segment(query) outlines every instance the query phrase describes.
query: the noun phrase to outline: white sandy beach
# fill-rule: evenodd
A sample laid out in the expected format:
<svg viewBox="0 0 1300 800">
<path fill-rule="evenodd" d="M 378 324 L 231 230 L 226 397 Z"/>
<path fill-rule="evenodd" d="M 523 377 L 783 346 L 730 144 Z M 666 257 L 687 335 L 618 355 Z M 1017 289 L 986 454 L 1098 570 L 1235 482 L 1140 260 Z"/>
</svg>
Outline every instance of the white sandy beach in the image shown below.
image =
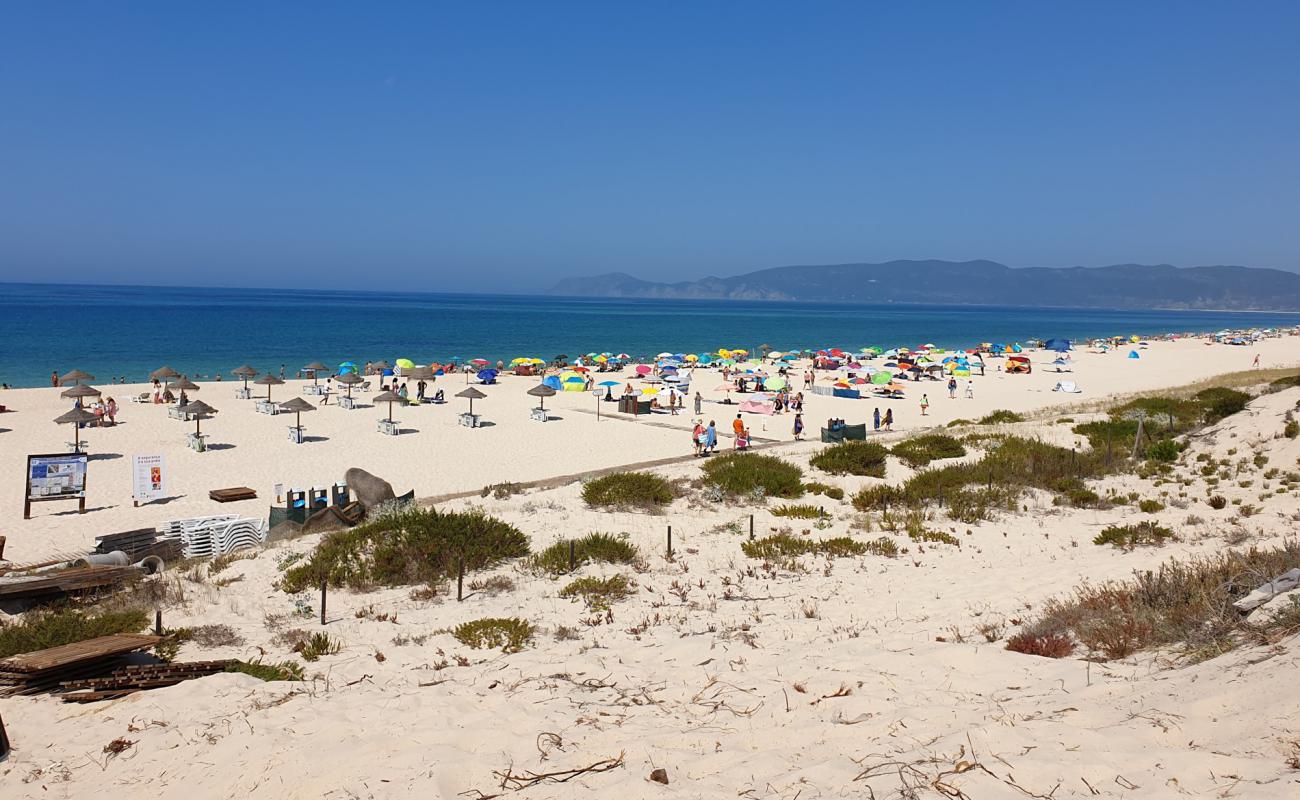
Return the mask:
<svg viewBox="0 0 1300 800">
<path fill-rule="evenodd" d="M 118 427 L 85 431 L 91 454 L 86 515 L 69 503 L 38 503 L 24 522 L 18 485 L 28 453 L 59 452 L 72 433 L 50 421 L 70 405 L 52 388 L 12 390 L 0 398 L 14 412 L 0 415 L 0 467 L 16 485 L 0 499 L 8 560 L 26 562 L 90 548 L 95 536 L 219 511 L 264 516 L 275 486 L 327 485 L 360 466 L 423 498 L 472 493 L 440 503 L 450 509 L 477 506 L 523 530 L 537 551 L 559 539 L 595 531 L 626 533 L 648 558 L 635 595 L 603 616 L 557 595 L 562 583 L 512 565 L 472 577 L 509 576 L 514 590 L 415 601 L 407 587 L 330 595 L 327 630 L 344 648 L 307 666 L 307 683 L 263 683 L 244 675 L 219 675 L 103 703 L 76 707 L 49 696 L 0 700 L 15 753 L 0 768 L 3 797 L 316 798 L 625 798 L 1022 797 L 1297 797 L 1300 773 L 1287 766 L 1288 742 L 1300 739 L 1300 639 L 1242 649 L 1195 665 L 1172 668 L 1163 656 L 1148 654 L 1105 664 L 1028 656 L 1003 649 L 1016 621 L 1083 581 L 1119 580 L 1171 557 L 1222 550 L 1230 527 L 1251 543 L 1274 543 L 1294 532 L 1300 501 L 1291 493 L 1256 502 L 1259 487 L 1223 486 L 1223 495 L 1260 506 L 1249 518 L 1196 501 L 1155 515 L 1179 534 L 1177 543 L 1125 553 L 1090 543 L 1101 527 L 1139 516 L 1135 508 L 1069 509 L 1036 495 L 1022 512 L 975 525 L 944 525 L 962 546 L 914 545 L 898 558 L 809 559 L 805 573 L 763 568 L 743 556 L 728 523 L 755 520 L 759 535 L 807 522 L 775 518 L 768 507 L 676 501 L 664 515 L 587 509 L 576 481 L 554 481 L 506 499 L 477 496 L 487 484 L 540 481 L 642 462 L 677 459 L 652 469 L 668 478 L 696 478 L 688 431 L 694 414 L 596 418 L 592 395 L 566 392 L 546 400 L 552 422 L 529 420 L 531 378 L 503 377 L 475 407 L 492 426 L 472 430 L 455 424 L 464 377 L 439 378 L 448 404 L 394 409 L 406 434 L 387 438 L 374 429 L 386 408 L 339 409 L 334 403 L 303 416 L 310 441 L 296 446 L 285 435 L 292 416 L 261 416 L 226 380 L 190 394 L 220 410 L 202 426 L 216 448 L 199 454 L 184 447 L 190 424 L 167 418 L 164 407 L 125 402 L 143 386 L 97 386 L 121 404 Z M 1069 375 L 1050 370 L 1051 353 L 1034 353 L 1034 374 L 975 376 L 975 399 L 949 399 L 942 383 L 908 384 L 890 439 L 1005 408 L 1029 414 L 1094 406 L 1109 397 L 1184 385 L 1247 369 L 1257 353 L 1264 368 L 1300 366 L 1300 339 L 1282 336 L 1243 349 L 1191 339 L 1153 342 L 1139 358 L 1077 351 Z M 320 629 L 309 613 L 295 616 L 295 600 L 314 607 L 318 597 L 288 595 L 273 586 L 286 556 L 310 552 L 319 535 L 276 544 L 227 568 L 228 585 L 184 579 L 186 599 L 165 611 L 169 627 L 228 623 L 246 640 L 239 648 L 182 647 L 181 659 L 293 657 L 274 637 L 283 628 Z M 1296 470 L 1300 444 L 1278 434 L 1300 388 L 1267 395 L 1197 438 L 1191 452 L 1261 454 L 1280 471 Z M 866 423 L 878 402 L 805 394 L 809 442 L 790 443 L 792 415 L 750 418 L 753 434 L 814 477 L 853 491 L 878 479 L 822 476 L 808 466 L 820 425 L 831 416 Z M 519 653 L 467 649 L 444 630 L 468 619 L 524 617 L 539 627 L 535 644 Z M 172 499 L 135 508 L 131 504 L 130 454 L 163 453 Z M 606 759 L 622 760 L 611 769 L 515 791 L 502 776 L 576 769 Z M 862 535 L 850 503 L 812 497 L 833 519 L 817 536 Z M 1052 412 L 1008 428 L 1059 443 L 1080 443 Z M 695 379 L 708 401 L 702 414 L 727 432 L 736 407 L 719 404 L 718 376 Z M 219 506 L 206 493 L 225 486 L 252 486 L 260 499 Z M 1152 497 L 1162 490 L 1131 475 L 1107 480 Z M 112 758 L 102 748 L 121 736 L 134 744 Z M 1077 381 L 1082 395 L 1050 391 L 1062 379 Z M 667 525 L 673 526 L 676 557 L 664 557 Z M 299 392 L 292 382 L 272 389 L 279 400 Z M 667 770 L 668 786 L 646 779 L 657 767 Z M 588 566 L 581 574 L 612 575 L 610 566 Z M 933 404 L 925 418 L 917 406 L 923 390 Z M 911 472 L 891 461 L 891 483 Z"/>
</svg>

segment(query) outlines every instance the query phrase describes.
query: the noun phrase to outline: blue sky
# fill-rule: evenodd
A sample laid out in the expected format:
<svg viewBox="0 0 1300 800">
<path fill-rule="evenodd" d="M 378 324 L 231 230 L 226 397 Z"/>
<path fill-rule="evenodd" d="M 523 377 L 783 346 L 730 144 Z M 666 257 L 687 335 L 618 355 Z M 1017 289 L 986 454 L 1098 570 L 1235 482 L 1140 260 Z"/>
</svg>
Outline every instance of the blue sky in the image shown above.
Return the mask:
<svg viewBox="0 0 1300 800">
<path fill-rule="evenodd" d="M 530 3 L 471 2 L 77 3 L 8 2 L 0 12 L 0 280 L 529 292 L 563 277 L 619 270 L 653 279 L 680 280 L 787 264 L 922 258 L 993 259 L 1015 266 L 1095 265 L 1126 262 L 1300 267 L 1300 2 Z"/>
</svg>

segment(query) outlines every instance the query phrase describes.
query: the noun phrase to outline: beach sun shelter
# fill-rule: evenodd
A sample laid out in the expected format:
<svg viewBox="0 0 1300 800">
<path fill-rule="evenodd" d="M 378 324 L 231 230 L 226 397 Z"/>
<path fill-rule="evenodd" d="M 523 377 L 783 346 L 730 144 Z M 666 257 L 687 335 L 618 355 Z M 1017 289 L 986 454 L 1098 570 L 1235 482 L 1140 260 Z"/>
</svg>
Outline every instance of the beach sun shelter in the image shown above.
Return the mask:
<svg viewBox="0 0 1300 800">
<path fill-rule="evenodd" d="M 70 424 L 74 425 L 74 442 L 73 444 L 74 452 L 81 452 L 81 443 L 79 437 L 79 429 L 82 424 L 95 422 L 97 418 L 94 414 L 79 407 L 77 407 L 53 419 L 56 424 Z"/>
<path fill-rule="evenodd" d="M 246 399 L 251 396 L 248 383 L 250 379 L 254 378 L 258 374 L 257 370 L 246 364 L 232 370 L 230 373 L 243 380 L 243 390 L 240 396 Z"/>
<path fill-rule="evenodd" d="M 364 379 L 355 372 L 346 372 L 338 376 L 337 381 L 346 387 L 346 403 L 342 402 L 343 398 L 340 399 L 340 406 L 350 409 L 353 407 L 351 391 L 353 386 L 364 382 Z"/>
<path fill-rule="evenodd" d="M 318 361 L 314 361 L 304 366 L 303 370 L 312 372 L 313 385 L 318 385 L 318 377 L 320 370 L 328 371 L 330 367 Z"/>
<path fill-rule="evenodd" d="M 199 399 L 182 407 L 181 412 L 186 415 L 193 415 L 196 423 L 195 431 L 189 438 L 191 448 L 199 452 L 206 451 L 201 432 L 201 419 L 216 413 L 215 409 Z"/>
<path fill-rule="evenodd" d="M 266 401 L 270 403 L 271 397 L 271 386 L 285 383 L 283 381 L 269 373 L 254 381 L 255 384 L 267 386 L 267 392 Z"/>
<path fill-rule="evenodd" d="M 296 443 L 302 443 L 303 439 L 302 434 L 303 429 L 301 425 L 301 413 L 316 410 L 314 406 L 300 397 L 295 397 L 279 405 L 281 411 L 291 411 L 295 413 L 295 425 L 290 427 L 289 432 L 290 439 Z"/>
<path fill-rule="evenodd" d="M 385 391 L 374 396 L 372 402 L 377 403 L 388 402 L 388 414 L 387 419 L 380 419 L 378 423 L 378 429 L 383 433 L 395 436 L 398 432 L 397 424 L 393 419 L 393 413 L 392 409 L 394 403 L 405 403 L 405 399 L 391 391 Z"/>
<path fill-rule="evenodd" d="M 549 396 L 553 396 L 557 393 L 555 389 L 545 384 L 539 384 L 527 390 L 527 394 L 539 398 L 539 408 L 544 410 L 544 399 Z"/>
<path fill-rule="evenodd" d="M 78 369 L 74 369 L 60 377 L 60 385 L 79 384 L 83 381 L 90 381 L 95 380 L 95 377 Z"/>
<path fill-rule="evenodd" d="M 459 420 L 461 424 L 467 427 L 479 427 L 479 417 L 473 413 L 473 401 L 476 399 L 482 399 L 487 396 L 475 387 L 471 386 L 457 393 L 456 397 L 463 397 L 469 399 L 469 412 L 461 414 Z"/>
<path fill-rule="evenodd" d="M 72 398 L 76 400 L 78 407 L 80 407 L 85 397 L 97 397 L 101 395 L 101 391 L 88 385 L 78 384 L 67 389 L 60 393 L 60 397 L 67 398 Z"/>
<path fill-rule="evenodd" d="M 177 372 L 169 366 L 164 366 L 150 373 L 150 380 L 162 380 L 180 377 L 180 373 Z"/>
</svg>

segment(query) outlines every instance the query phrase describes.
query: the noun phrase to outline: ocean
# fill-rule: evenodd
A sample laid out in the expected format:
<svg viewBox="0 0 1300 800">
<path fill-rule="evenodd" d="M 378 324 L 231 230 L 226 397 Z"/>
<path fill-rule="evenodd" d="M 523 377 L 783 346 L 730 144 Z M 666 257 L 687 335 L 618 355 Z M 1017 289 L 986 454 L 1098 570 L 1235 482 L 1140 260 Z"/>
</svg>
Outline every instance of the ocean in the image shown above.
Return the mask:
<svg viewBox="0 0 1300 800">
<path fill-rule="evenodd" d="M 1297 314 L 905 305 L 830 305 L 810 303 L 569 298 L 544 296 L 22 284 L 0 284 L 0 381 L 16 387 L 48 385 L 50 372 L 82 369 L 104 384 L 120 377 L 138 383 L 163 364 L 199 380 L 247 363 L 260 370 L 293 373 L 304 363 L 407 359 L 420 363 L 453 359 L 573 356 L 604 351 L 637 355 L 772 346 L 775 350 L 911 346 L 931 342 L 943 347 L 962 347 L 983 341 L 1011 342 L 1034 338 L 1147 334 L 1300 324 Z"/>
</svg>

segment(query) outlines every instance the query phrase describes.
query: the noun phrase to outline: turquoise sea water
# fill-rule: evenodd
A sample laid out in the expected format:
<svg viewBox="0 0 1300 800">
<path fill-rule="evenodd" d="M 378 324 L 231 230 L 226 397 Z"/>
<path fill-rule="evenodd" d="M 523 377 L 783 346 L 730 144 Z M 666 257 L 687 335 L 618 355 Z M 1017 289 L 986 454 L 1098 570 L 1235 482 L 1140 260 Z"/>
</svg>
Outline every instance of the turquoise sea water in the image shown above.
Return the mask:
<svg viewBox="0 0 1300 800">
<path fill-rule="evenodd" d="M 138 383 L 163 364 L 192 376 L 208 376 L 247 363 L 261 370 L 278 370 L 283 363 L 291 376 L 304 363 L 410 358 L 418 363 L 482 357 L 493 361 L 527 355 L 543 358 L 606 351 L 636 355 L 742 347 L 752 350 L 765 343 L 779 350 L 828 347 L 909 346 L 930 342 L 950 347 L 988 341 L 1217 330 L 1227 328 L 1300 324 L 1300 315 L 1210 312 L 784 303 L 571 298 L 527 296 L 0 284 L 0 381 L 19 387 L 48 385 L 49 372 L 78 368 L 96 375 L 101 384 L 121 376 Z"/>
</svg>

